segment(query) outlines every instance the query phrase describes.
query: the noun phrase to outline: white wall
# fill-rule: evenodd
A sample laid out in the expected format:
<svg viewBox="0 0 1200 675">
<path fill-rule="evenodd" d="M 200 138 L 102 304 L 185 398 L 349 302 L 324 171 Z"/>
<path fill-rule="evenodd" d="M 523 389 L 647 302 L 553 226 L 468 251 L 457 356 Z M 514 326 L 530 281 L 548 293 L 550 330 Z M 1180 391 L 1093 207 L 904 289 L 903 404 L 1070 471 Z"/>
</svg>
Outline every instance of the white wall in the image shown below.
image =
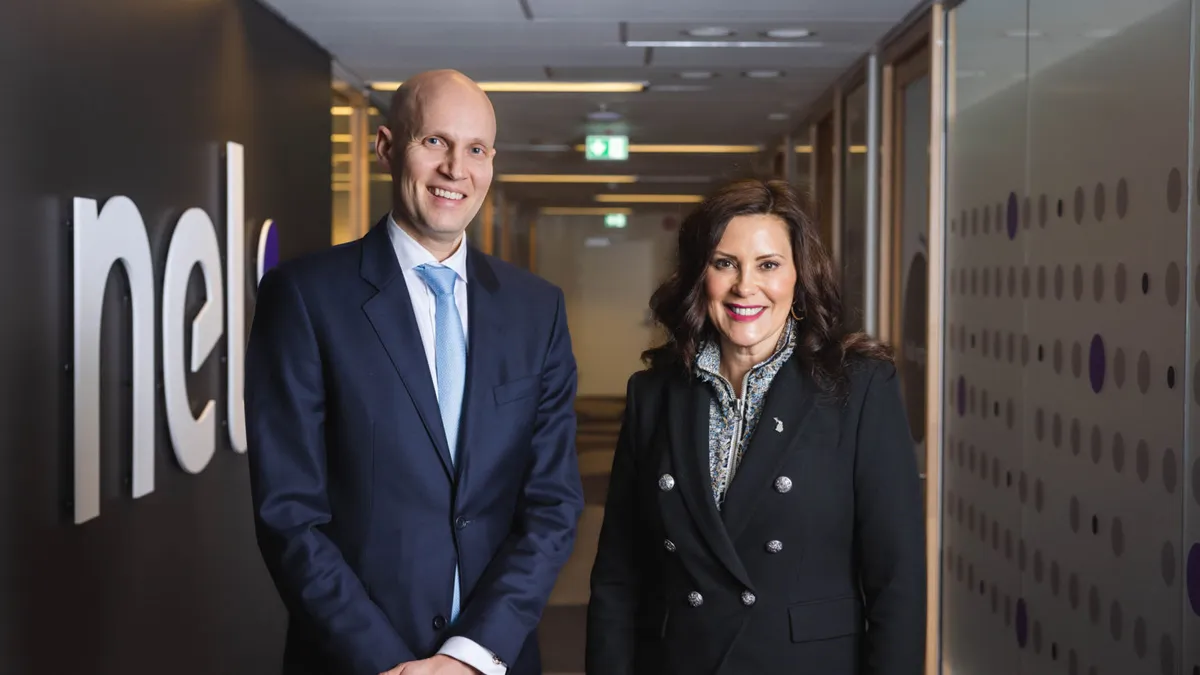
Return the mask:
<svg viewBox="0 0 1200 675">
<path fill-rule="evenodd" d="M 563 289 L 566 299 L 569 325 L 579 370 L 579 396 L 624 396 L 627 378 L 640 367 L 640 353 L 655 342 L 656 334 L 648 320 L 648 302 L 655 288 L 671 271 L 677 234 L 677 228 L 665 229 L 663 219 L 671 216 L 677 224 L 685 210 L 632 214 L 625 229 L 605 229 L 602 216 L 541 216 L 537 226 L 537 273 Z M 608 239 L 606 247 L 588 247 L 587 241 L 594 238 Z"/>
</svg>

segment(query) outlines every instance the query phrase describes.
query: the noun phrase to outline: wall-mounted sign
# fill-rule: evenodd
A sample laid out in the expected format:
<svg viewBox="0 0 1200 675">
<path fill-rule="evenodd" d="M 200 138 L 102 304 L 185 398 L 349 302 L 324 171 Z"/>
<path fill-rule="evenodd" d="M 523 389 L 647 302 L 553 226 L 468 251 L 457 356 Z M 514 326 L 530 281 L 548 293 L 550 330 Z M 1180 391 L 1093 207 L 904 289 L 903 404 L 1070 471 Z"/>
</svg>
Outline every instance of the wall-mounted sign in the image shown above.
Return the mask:
<svg viewBox="0 0 1200 675">
<path fill-rule="evenodd" d="M 186 383 L 187 372 L 197 373 L 224 335 L 226 346 L 226 407 L 228 440 L 235 453 L 247 450 L 243 394 L 245 327 L 244 148 L 232 142 L 225 147 L 225 261 L 221 257 L 217 231 L 209 214 L 200 208 L 190 208 L 181 215 L 172 234 L 161 278 L 162 387 L 171 445 L 182 469 L 195 475 L 205 468 L 216 452 L 216 401 L 207 400 L 198 416 L 193 416 Z M 132 496 L 139 498 L 154 491 L 156 408 L 156 278 L 147 227 L 135 203 L 126 196 L 113 196 L 100 209 L 94 199 L 75 198 L 73 231 L 74 523 L 81 524 L 100 514 L 100 349 L 102 314 L 106 283 L 113 265 L 121 265 L 128 279 L 132 319 Z M 206 301 L 191 323 L 191 351 L 185 353 L 185 303 L 189 277 L 197 267 L 204 283 Z M 278 259 L 278 229 L 267 219 L 259 233 L 255 269 L 259 279 Z"/>
<path fill-rule="evenodd" d="M 627 224 L 627 216 L 623 213 L 610 213 L 605 215 L 605 219 L 604 223 L 607 228 L 625 228 Z"/>
<path fill-rule="evenodd" d="M 628 137 L 616 135 L 591 135 L 586 137 L 585 144 L 585 154 L 587 160 L 628 160 Z"/>
</svg>

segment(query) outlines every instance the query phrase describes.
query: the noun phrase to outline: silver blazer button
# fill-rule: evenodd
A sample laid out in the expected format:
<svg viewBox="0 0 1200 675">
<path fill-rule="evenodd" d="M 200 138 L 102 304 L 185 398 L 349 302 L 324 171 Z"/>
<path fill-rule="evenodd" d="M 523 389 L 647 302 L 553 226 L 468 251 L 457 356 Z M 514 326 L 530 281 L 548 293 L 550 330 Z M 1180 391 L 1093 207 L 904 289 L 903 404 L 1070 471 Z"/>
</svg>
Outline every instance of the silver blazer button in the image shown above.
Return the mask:
<svg viewBox="0 0 1200 675">
<path fill-rule="evenodd" d="M 663 492 L 672 490 L 675 484 L 674 478 L 669 474 L 664 474 L 659 478 L 658 485 Z"/>
<path fill-rule="evenodd" d="M 688 600 L 689 604 L 693 607 L 700 607 L 703 603 L 703 596 L 698 592 L 694 591 L 688 594 Z"/>
<path fill-rule="evenodd" d="M 787 493 L 793 488 L 793 482 L 788 476 L 780 476 L 775 481 L 774 486 L 777 492 L 782 493 Z"/>
</svg>

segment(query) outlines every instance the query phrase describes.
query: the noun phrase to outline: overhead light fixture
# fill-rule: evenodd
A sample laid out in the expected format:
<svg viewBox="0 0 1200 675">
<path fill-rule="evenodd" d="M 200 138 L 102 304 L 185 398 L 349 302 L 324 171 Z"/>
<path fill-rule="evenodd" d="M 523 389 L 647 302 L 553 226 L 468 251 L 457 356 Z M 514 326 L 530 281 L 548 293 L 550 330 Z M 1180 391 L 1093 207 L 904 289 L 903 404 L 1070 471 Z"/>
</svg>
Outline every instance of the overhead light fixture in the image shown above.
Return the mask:
<svg viewBox="0 0 1200 675">
<path fill-rule="evenodd" d="M 634 93 L 643 91 L 647 87 L 647 82 L 574 82 L 533 81 L 529 82 L 477 82 L 481 89 L 487 92 L 514 93 Z M 404 82 L 393 82 L 381 81 L 371 83 L 370 88 L 380 91 L 393 91 L 399 88 Z"/>
<path fill-rule="evenodd" d="M 751 70 L 743 72 L 743 76 L 754 79 L 765 79 L 782 77 L 783 73 L 778 70 Z"/>
<path fill-rule="evenodd" d="M 798 39 L 812 36 L 814 33 L 808 29 L 798 28 L 781 28 L 768 30 L 762 34 L 766 37 L 777 39 Z"/>
<path fill-rule="evenodd" d="M 848 147 L 850 154 L 865 154 L 867 151 L 867 145 L 852 145 Z"/>
<path fill-rule="evenodd" d="M 703 37 L 707 38 L 722 37 L 728 37 L 734 35 L 734 31 L 728 28 L 711 26 L 712 27 L 700 27 L 683 31 L 683 34 L 693 37 Z"/>
<path fill-rule="evenodd" d="M 629 153 L 649 153 L 716 154 L 750 154 L 760 152 L 763 147 L 756 145 L 697 145 L 675 144 L 632 144 L 628 146 Z M 582 152 L 586 151 L 585 146 L 581 144 L 575 146 L 576 151 Z"/>
<path fill-rule="evenodd" d="M 824 43 L 812 41 L 735 41 L 731 40 L 715 41 L 693 40 L 627 40 L 624 44 L 629 47 L 642 48 L 789 48 L 822 47 Z"/>
<path fill-rule="evenodd" d="M 587 113 L 586 118 L 591 121 L 604 122 L 613 122 L 622 119 L 622 116 L 619 112 L 607 110 L 602 104 L 598 110 Z"/>
<path fill-rule="evenodd" d="M 812 145 L 796 145 L 794 148 L 794 152 L 804 154 L 811 153 L 813 148 L 812 149 Z"/>
<path fill-rule="evenodd" d="M 591 215 L 599 215 L 603 216 L 613 213 L 618 213 L 626 215 L 631 215 L 633 211 L 627 207 L 561 207 L 550 206 L 543 207 L 538 211 L 543 215 L 552 215 L 567 216 L 582 215 L 586 216 Z"/>
<path fill-rule="evenodd" d="M 714 77 L 714 73 L 710 71 L 683 71 L 678 74 L 679 78 L 691 80 L 697 80 L 710 79 Z"/>
<path fill-rule="evenodd" d="M 598 194 L 594 196 L 595 201 L 605 203 L 698 203 L 703 201 L 703 196 L 699 195 L 669 194 L 617 194 Z"/>
<path fill-rule="evenodd" d="M 627 184 L 637 182 L 637 177 L 633 175 L 601 175 L 581 174 L 577 175 L 563 174 L 502 174 L 497 177 L 499 182 L 514 183 L 576 183 Z"/>
<path fill-rule="evenodd" d="M 348 116 L 352 114 L 353 110 L 352 106 L 333 106 L 331 109 L 331 115 L 336 116 Z M 371 115 L 379 115 L 380 111 L 374 107 L 370 107 L 367 112 Z"/>
</svg>

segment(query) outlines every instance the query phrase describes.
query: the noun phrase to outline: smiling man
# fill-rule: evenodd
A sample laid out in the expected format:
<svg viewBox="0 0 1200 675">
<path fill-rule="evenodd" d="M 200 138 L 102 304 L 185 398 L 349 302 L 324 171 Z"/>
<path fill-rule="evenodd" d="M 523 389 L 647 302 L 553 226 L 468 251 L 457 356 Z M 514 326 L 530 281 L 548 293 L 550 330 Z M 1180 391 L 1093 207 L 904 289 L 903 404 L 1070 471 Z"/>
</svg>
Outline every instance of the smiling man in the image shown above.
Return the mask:
<svg viewBox="0 0 1200 675">
<path fill-rule="evenodd" d="M 275 267 L 261 282 L 246 361 L 246 407 L 253 503 L 260 550 L 290 615 L 282 672 L 286 675 L 453 675 L 458 674 L 533 675 L 542 672 L 535 629 L 554 583 L 572 548 L 583 499 L 574 445 L 576 373 L 561 290 L 536 277 L 471 248 L 464 233 L 485 199 L 492 179 L 496 123 L 490 100 L 476 84 L 455 71 L 433 71 L 409 79 L 393 98 L 388 124 L 377 131 L 376 155 L 393 177 L 393 209 L 363 239 Z"/>
</svg>

